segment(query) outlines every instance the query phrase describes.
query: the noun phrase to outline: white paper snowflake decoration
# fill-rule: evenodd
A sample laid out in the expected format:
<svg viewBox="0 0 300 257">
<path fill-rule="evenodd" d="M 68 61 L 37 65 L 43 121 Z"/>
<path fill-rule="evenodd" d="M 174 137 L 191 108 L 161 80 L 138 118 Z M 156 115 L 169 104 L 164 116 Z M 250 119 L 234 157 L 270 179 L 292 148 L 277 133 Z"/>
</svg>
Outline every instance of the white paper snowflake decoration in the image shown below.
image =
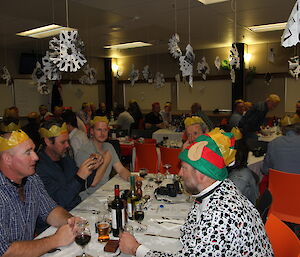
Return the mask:
<svg viewBox="0 0 300 257">
<path fill-rule="evenodd" d="M 220 57 L 218 56 L 216 56 L 214 63 L 216 68 L 218 69 L 216 70 L 220 70 L 221 64 Z"/>
<path fill-rule="evenodd" d="M 290 58 L 290 60 L 288 61 L 289 65 L 289 71 L 291 75 L 297 79 L 298 79 L 300 71 L 299 58 L 299 56 L 297 56 Z"/>
<path fill-rule="evenodd" d="M 7 86 L 11 86 L 13 83 L 13 79 L 11 75 L 6 67 L 7 66 L 3 66 L 3 67 L 0 71 L 1 77 L 4 81 L 5 80 Z"/>
<path fill-rule="evenodd" d="M 235 42 L 233 45 L 232 43 L 232 48 L 230 50 L 229 60 L 231 67 L 233 67 L 235 69 L 239 69 L 240 67 L 240 59 L 238 51 Z"/>
<path fill-rule="evenodd" d="M 299 43 L 300 23 L 300 0 L 297 0 L 294 6 L 289 18 L 285 29 L 283 34 L 281 38 L 281 45 L 284 47 L 289 47 L 297 45 L 298 41 Z"/>
<path fill-rule="evenodd" d="M 131 69 L 129 80 L 131 81 L 131 85 L 134 86 L 135 82 L 138 80 L 139 76 L 139 71 L 137 68 L 136 70 L 133 63 L 132 67 L 132 71 Z"/>
<path fill-rule="evenodd" d="M 208 75 L 210 72 L 210 68 L 207 62 L 206 63 L 206 59 L 204 56 L 199 63 L 198 61 L 197 69 L 198 73 L 202 76 L 203 80 L 206 80 L 207 73 Z"/>
<path fill-rule="evenodd" d="M 144 67 L 142 71 L 142 73 L 144 80 L 148 81 L 150 73 L 149 69 L 149 65 L 148 65 L 144 66 Z"/>
<path fill-rule="evenodd" d="M 83 84 L 90 84 L 88 85 L 95 84 L 97 81 L 96 76 L 96 72 L 95 68 L 91 68 L 88 63 L 84 68 L 83 70 L 85 74 L 79 78 L 80 83 Z"/>
<path fill-rule="evenodd" d="M 180 42 L 179 36 L 176 32 L 169 40 L 168 47 L 170 53 L 175 59 L 179 58 L 182 54 L 182 52 L 178 45 L 179 41 Z"/>
<path fill-rule="evenodd" d="M 46 83 L 38 83 L 37 87 L 37 91 L 41 94 L 44 95 L 48 95 L 50 93 L 50 89 Z"/>
<path fill-rule="evenodd" d="M 32 80 L 36 83 L 46 83 L 47 78 L 45 73 L 41 66 L 42 65 L 38 62 L 37 61 L 35 69 L 33 71 L 32 76 Z"/>
<path fill-rule="evenodd" d="M 236 76 L 235 75 L 235 71 L 233 68 L 230 70 L 230 74 L 232 82 L 233 83 L 235 83 Z"/>
<path fill-rule="evenodd" d="M 46 51 L 46 55 L 42 58 L 43 68 L 44 71 L 46 75 L 48 80 L 54 81 L 57 80 L 61 80 L 62 76 L 60 71 L 59 71 L 57 66 L 52 62 L 51 63 L 49 51 Z"/>
<path fill-rule="evenodd" d="M 179 59 L 180 65 L 180 69 L 182 72 L 182 76 L 184 77 L 189 76 L 189 84 L 192 88 L 193 86 L 193 65 L 195 58 L 195 54 L 193 53 L 193 49 L 191 45 L 189 43 L 186 48 L 186 52 L 184 56 L 180 56 Z"/>
<path fill-rule="evenodd" d="M 157 71 L 154 79 L 155 87 L 158 88 L 162 88 L 160 87 L 164 86 L 165 81 L 164 76 L 162 73 L 158 72 Z"/>
<path fill-rule="evenodd" d="M 59 69 L 61 71 L 68 72 L 66 71 L 75 72 L 78 70 L 87 62 L 84 56 L 81 52 L 83 47 L 83 42 L 78 39 L 78 32 L 74 30 L 75 31 L 62 31 L 59 36 L 59 41 L 54 37 L 49 43 L 49 47 L 52 51 L 50 55 L 50 59 Z M 59 43 L 59 49 L 57 48 Z"/>
<path fill-rule="evenodd" d="M 268 60 L 270 63 L 274 63 L 275 61 L 275 53 L 273 48 L 270 48 L 268 51 Z"/>
</svg>

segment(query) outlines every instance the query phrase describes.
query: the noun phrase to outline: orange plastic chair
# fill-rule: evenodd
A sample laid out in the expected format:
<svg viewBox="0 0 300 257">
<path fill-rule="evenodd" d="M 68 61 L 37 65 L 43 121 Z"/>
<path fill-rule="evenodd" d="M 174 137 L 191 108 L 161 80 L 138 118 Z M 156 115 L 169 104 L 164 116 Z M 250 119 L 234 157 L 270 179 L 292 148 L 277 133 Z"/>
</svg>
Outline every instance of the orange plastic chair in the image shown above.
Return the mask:
<svg viewBox="0 0 300 257">
<path fill-rule="evenodd" d="M 168 171 L 172 174 L 177 174 L 179 173 L 181 161 L 180 160 L 178 157 L 182 149 L 176 148 L 160 147 L 161 159 L 160 172 L 165 174 L 166 170 L 164 167 L 165 164 L 170 164 L 171 166 L 172 167 Z"/>
<path fill-rule="evenodd" d="M 135 146 L 136 156 L 134 162 L 134 171 L 138 172 L 141 168 L 147 168 L 149 173 L 156 173 L 158 170 L 158 157 L 157 153 L 156 146 L 155 144 L 150 144 L 146 143 L 142 144 L 140 143 L 136 143 Z"/>
<path fill-rule="evenodd" d="M 270 209 L 269 213 L 273 214 L 281 220 L 293 223 L 300 224 L 300 198 L 299 200 L 300 192 L 300 174 L 287 173 L 272 169 L 269 169 L 269 191 L 271 192 L 273 200 Z"/>
<path fill-rule="evenodd" d="M 296 235 L 294 233 L 287 225 L 274 215 L 270 214 L 265 225 L 265 228 L 268 236 L 272 245 L 275 257 L 298 257 L 300 254 L 300 242 Z"/>
</svg>

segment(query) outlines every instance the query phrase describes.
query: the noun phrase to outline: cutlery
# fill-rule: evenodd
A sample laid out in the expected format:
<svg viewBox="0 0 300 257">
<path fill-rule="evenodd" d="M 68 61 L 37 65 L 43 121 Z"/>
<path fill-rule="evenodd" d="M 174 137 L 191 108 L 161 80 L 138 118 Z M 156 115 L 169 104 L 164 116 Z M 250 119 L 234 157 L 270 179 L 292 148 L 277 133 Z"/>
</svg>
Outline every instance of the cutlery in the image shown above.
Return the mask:
<svg viewBox="0 0 300 257">
<path fill-rule="evenodd" d="M 153 236 L 166 238 L 175 239 L 179 239 L 179 237 L 175 237 L 162 235 L 156 234 L 145 233 L 144 235 L 149 236 Z"/>
</svg>

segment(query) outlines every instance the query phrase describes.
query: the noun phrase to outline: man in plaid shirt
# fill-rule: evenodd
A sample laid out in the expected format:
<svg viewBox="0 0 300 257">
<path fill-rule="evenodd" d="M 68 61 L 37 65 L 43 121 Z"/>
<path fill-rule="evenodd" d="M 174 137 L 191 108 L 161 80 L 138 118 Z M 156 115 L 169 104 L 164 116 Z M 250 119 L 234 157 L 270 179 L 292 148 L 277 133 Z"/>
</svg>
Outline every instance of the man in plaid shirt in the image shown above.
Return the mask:
<svg viewBox="0 0 300 257">
<path fill-rule="evenodd" d="M 34 151 L 35 145 L 29 137 L 22 131 L 20 130 L 0 136 L 0 256 L 29 256 L 31 257 L 40 256 L 46 253 L 51 249 L 67 245 L 73 242 L 75 237 L 74 228 L 76 218 L 55 203 L 49 196 L 44 188 L 43 184 L 37 174 L 35 174 L 35 165 L 38 158 Z M 55 234 L 38 240 L 33 240 L 36 221 L 39 216 L 41 218 L 49 224 L 58 228 Z"/>
</svg>

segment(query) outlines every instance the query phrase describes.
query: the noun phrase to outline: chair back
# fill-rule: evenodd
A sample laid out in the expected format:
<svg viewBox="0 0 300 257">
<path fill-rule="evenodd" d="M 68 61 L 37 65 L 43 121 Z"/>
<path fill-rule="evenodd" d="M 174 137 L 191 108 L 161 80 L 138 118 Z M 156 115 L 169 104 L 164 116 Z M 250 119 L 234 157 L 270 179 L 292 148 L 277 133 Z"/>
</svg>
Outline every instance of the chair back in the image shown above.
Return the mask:
<svg viewBox="0 0 300 257">
<path fill-rule="evenodd" d="M 298 257 L 300 253 L 300 242 L 296 235 L 294 233 L 288 226 L 277 217 L 275 215 L 271 214 L 270 214 L 267 219 L 265 226 L 266 231 L 272 245 L 275 257 Z"/>
<path fill-rule="evenodd" d="M 299 200 L 300 192 L 300 174 L 288 173 L 272 169 L 269 169 L 269 189 L 272 195 L 273 200 L 269 211 L 280 219 L 284 221 L 300 224 L 300 198 Z"/>
<path fill-rule="evenodd" d="M 144 143 L 149 144 L 155 144 L 156 146 L 157 140 L 156 139 L 148 138 L 144 138 Z"/>
<path fill-rule="evenodd" d="M 169 171 L 172 174 L 178 174 L 180 169 L 181 162 L 179 158 L 178 157 L 181 151 L 181 149 L 180 148 L 176 148 L 160 147 L 161 159 L 160 172 L 165 174 L 166 170 L 164 167 L 165 164 L 169 164 L 171 165 L 171 169 L 170 167 Z"/>
<path fill-rule="evenodd" d="M 134 167 L 134 171 L 137 172 L 142 168 L 147 168 L 149 173 L 156 173 L 158 170 L 158 157 L 157 153 L 156 146 L 155 144 L 139 143 L 135 143 L 135 154 Z"/>
</svg>

